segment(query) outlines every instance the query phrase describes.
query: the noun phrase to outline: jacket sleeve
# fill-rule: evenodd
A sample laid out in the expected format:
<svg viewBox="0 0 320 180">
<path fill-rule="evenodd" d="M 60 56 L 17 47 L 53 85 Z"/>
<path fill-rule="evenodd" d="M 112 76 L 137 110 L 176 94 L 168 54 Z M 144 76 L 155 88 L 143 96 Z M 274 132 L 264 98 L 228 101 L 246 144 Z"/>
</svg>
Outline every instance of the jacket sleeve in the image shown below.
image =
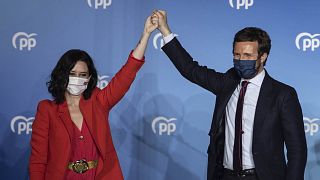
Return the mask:
<svg viewBox="0 0 320 180">
<path fill-rule="evenodd" d="M 144 57 L 140 60 L 133 57 L 132 52 L 131 52 L 126 63 L 116 74 L 111 80 L 106 87 L 99 92 L 97 96 L 98 99 L 101 104 L 108 109 L 111 109 L 116 103 L 120 101 L 125 94 L 129 89 L 131 85 L 134 80 L 137 73 L 144 63 Z"/>
<path fill-rule="evenodd" d="M 285 143 L 287 150 L 287 163 L 286 180 L 304 180 L 304 172 L 306 164 L 307 158 L 307 147 L 305 134 L 304 130 L 303 117 L 301 107 L 297 95 L 296 91 L 292 88 L 290 88 L 290 91 L 285 95 L 281 112 L 282 126 L 284 135 Z"/>
<path fill-rule="evenodd" d="M 185 50 L 177 39 L 175 38 L 166 44 L 162 48 L 163 50 L 183 77 L 196 84 L 212 92 L 217 95 L 222 91 L 226 77 L 227 76 L 223 73 L 216 72 L 214 69 L 210 69 L 205 66 L 198 65 L 198 62 L 193 60 L 189 53 Z"/>
<path fill-rule="evenodd" d="M 36 114 L 35 119 L 32 126 L 31 147 L 31 154 L 29 162 L 29 170 L 30 180 L 43 180 L 45 179 L 45 175 L 47 163 L 48 143 L 49 125 L 49 121 L 47 109 L 47 103 L 49 103 L 45 101 L 41 101 L 38 105 Z"/>
</svg>

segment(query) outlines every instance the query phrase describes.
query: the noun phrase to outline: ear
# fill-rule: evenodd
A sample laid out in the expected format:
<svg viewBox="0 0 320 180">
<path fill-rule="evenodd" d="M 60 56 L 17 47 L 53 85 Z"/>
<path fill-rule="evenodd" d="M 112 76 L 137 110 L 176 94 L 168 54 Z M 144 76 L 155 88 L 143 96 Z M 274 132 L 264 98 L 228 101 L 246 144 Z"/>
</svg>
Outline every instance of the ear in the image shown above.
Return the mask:
<svg viewBox="0 0 320 180">
<path fill-rule="evenodd" d="M 265 53 L 261 56 L 260 60 L 263 65 L 266 60 L 268 56 L 268 55 L 269 54 Z"/>
</svg>

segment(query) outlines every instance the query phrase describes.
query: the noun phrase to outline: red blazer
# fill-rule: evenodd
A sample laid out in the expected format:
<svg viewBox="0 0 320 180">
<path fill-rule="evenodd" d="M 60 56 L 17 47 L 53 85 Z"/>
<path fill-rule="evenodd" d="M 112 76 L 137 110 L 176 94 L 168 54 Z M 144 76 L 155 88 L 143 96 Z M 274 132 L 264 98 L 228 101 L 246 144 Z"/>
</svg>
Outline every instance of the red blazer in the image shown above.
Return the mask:
<svg viewBox="0 0 320 180">
<path fill-rule="evenodd" d="M 66 101 L 62 104 L 58 105 L 54 101 L 48 100 L 44 100 L 39 103 L 34 121 L 32 126 L 31 149 L 31 155 L 29 163 L 29 168 L 30 180 L 63 180 L 66 172 L 71 150 L 70 135 L 72 131 L 72 123 L 68 108 Z M 115 76 L 113 77 L 108 86 L 101 90 L 97 88 L 93 91 L 91 98 L 87 100 L 81 98 L 80 103 L 80 109 L 96 144 L 100 155 L 97 168 L 95 180 L 122 180 L 123 178 L 118 158 L 113 144 L 108 120 L 108 116 L 111 109 L 125 94 L 134 80 L 136 74 L 143 64 L 145 59 L 139 60 L 135 59 L 130 55 L 127 62 Z"/>
</svg>

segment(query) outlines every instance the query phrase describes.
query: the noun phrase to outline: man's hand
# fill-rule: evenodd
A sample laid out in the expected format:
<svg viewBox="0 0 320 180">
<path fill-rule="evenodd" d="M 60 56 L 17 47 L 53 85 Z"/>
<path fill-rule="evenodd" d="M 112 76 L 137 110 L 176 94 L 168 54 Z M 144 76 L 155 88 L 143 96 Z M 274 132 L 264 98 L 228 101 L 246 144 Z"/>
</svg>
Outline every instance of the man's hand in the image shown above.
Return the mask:
<svg viewBox="0 0 320 180">
<path fill-rule="evenodd" d="M 167 36 L 172 33 L 171 32 L 167 23 L 167 13 L 165 11 L 161 10 L 157 10 L 153 11 L 153 14 L 151 18 L 151 22 L 156 25 L 157 25 L 157 27 L 162 34 L 163 36 Z"/>
</svg>

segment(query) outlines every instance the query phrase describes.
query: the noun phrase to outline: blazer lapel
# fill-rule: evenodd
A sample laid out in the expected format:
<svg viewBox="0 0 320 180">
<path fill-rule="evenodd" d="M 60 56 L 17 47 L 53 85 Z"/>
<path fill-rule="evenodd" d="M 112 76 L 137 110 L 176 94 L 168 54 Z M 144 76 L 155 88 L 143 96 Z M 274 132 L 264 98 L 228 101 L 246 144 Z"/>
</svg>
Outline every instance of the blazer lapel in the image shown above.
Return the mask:
<svg viewBox="0 0 320 180">
<path fill-rule="evenodd" d="M 81 111 L 85 122 L 86 122 L 91 135 L 101 155 L 104 156 L 104 152 L 103 154 L 101 150 L 101 145 L 97 142 L 99 142 L 97 138 L 97 134 L 95 128 L 97 128 L 93 121 L 93 116 L 92 111 L 93 113 L 93 107 L 92 100 L 86 100 L 81 97 L 80 102 L 80 111 Z"/>
<path fill-rule="evenodd" d="M 264 123 L 265 123 L 265 119 L 267 115 L 269 107 L 273 106 L 272 105 L 272 80 L 266 71 L 266 74 L 262 83 L 258 99 L 255 113 L 253 131 L 253 144 L 257 143 L 258 138 Z"/>
<path fill-rule="evenodd" d="M 68 132 L 69 138 L 71 141 L 71 137 L 73 133 L 73 127 L 71 119 L 68 108 L 66 100 L 63 104 L 59 104 L 58 107 L 58 111 L 60 120 L 62 121 L 64 125 Z"/>
<path fill-rule="evenodd" d="M 81 97 L 80 102 L 80 110 L 83 116 L 84 120 L 87 124 L 89 130 L 92 135 L 93 135 L 93 129 L 92 112 L 92 102 L 91 104 L 90 100 L 84 100 L 83 97 Z"/>
<path fill-rule="evenodd" d="M 224 93 L 224 97 L 222 97 L 223 101 L 222 102 L 222 106 L 224 110 L 225 110 L 228 103 L 232 95 L 239 84 L 240 83 L 240 79 L 236 79 L 238 80 L 234 80 L 234 82 L 232 83 L 230 88 L 228 88 L 228 91 Z"/>
</svg>

